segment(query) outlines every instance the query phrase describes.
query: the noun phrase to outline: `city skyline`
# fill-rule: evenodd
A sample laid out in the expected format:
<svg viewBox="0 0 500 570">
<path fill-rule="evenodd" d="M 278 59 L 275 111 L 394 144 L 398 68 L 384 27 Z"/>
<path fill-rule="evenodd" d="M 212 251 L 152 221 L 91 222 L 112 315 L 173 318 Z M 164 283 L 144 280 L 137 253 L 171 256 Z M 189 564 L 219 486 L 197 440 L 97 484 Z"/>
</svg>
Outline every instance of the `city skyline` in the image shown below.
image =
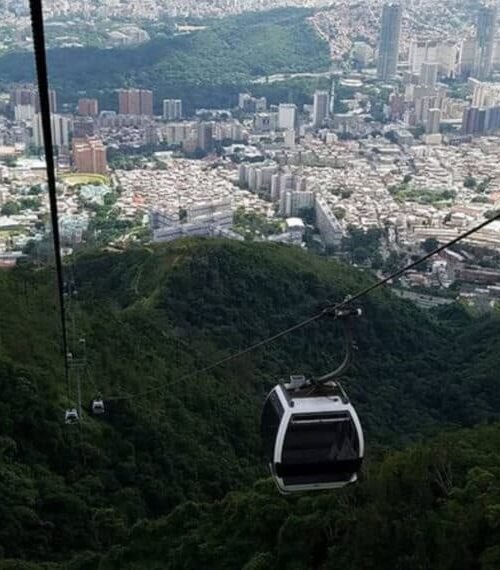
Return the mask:
<svg viewBox="0 0 500 570">
<path fill-rule="evenodd" d="M 335 63 L 340 37 L 327 41 L 332 69 L 296 75 L 307 82 L 308 94 L 278 89 L 296 78 L 278 73 L 259 78 L 224 100 L 225 104 L 193 107 L 179 89 L 165 92 L 145 80 L 119 85 L 104 94 L 82 90 L 71 100 L 65 90 L 51 89 L 52 127 L 66 223 L 75 226 L 82 241 L 93 214 L 87 200 L 102 201 L 104 195 L 114 214 L 128 224 L 137 222 L 152 240 L 166 241 L 189 235 L 223 236 L 232 239 L 251 237 L 341 253 L 352 226 L 364 232 L 376 228 L 384 232 L 383 244 L 374 257 L 355 253 L 356 262 L 385 264 L 391 254 L 406 255 L 432 237 L 440 242 L 500 207 L 500 175 L 491 159 L 500 129 L 500 90 L 494 76 L 500 71 L 500 54 L 497 49 L 495 13 L 487 5 L 469 13 L 470 34 L 458 40 L 451 35 L 434 38 L 409 26 L 411 9 L 392 2 L 380 3 L 371 28 L 367 19 L 359 22 L 365 38 L 352 42 L 345 68 Z M 4 113 L 4 146 L 20 164 L 39 166 L 36 154 L 43 144 L 36 86 L 11 83 Z M 235 213 L 239 208 L 256 216 L 268 233 L 261 235 L 234 225 Z M 496 228 L 479 234 L 469 245 L 496 251 L 500 246 Z M 72 175 L 95 176 L 96 191 L 86 188 L 81 198 L 70 183 Z M 17 184 L 0 184 L 0 206 L 16 199 Z M 303 20 L 321 38 L 325 21 L 317 12 Z M 198 203 L 209 209 L 222 200 L 227 205 L 210 216 L 192 214 Z M 11 248 L 34 233 L 34 217 L 27 217 L 25 236 L 12 242 Z M 419 273 L 414 282 L 435 283 L 431 277 Z M 440 276 L 444 293 L 452 272 Z M 308 223 L 317 239 L 308 238 Z M 35 177 L 29 166 L 23 177 Z M 131 239 L 117 232 L 113 239 Z M 484 14 L 494 15 L 486 26 Z M 151 225 L 146 221 L 148 216 L 158 221 Z M 445 270 L 449 261 L 439 260 Z M 8 181 L 11 167 L 5 166 Z"/>
</svg>

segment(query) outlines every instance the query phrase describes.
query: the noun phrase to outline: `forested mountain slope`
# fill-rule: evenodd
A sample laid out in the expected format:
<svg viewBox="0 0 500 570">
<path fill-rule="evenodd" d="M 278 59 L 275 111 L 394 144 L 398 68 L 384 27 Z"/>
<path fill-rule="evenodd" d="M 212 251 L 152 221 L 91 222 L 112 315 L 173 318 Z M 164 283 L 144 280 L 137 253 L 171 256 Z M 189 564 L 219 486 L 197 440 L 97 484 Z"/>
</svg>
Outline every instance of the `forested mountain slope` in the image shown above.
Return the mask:
<svg viewBox="0 0 500 570">
<path fill-rule="evenodd" d="M 96 557 L 104 556 L 101 568 L 126 568 L 124 558 L 138 561 L 134 568 L 214 568 L 210 561 L 222 547 L 215 534 L 203 553 L 192 547 L 207 523 L 216 532 L 227 507 L 243 526 L 234 525 L 237 558 L 228 541 L 229 554 L 221 552 L 221 568 L 240 568 L 251 559 L 253 539 L 243 538 L 245 525 L 260 523 L 266 545 L 261 546 L 263 567 L 257 559 L 248 568 L 270 568 L 282 560 L 273 532 L 265 530 L 267 517 L 275 517 L 269 528 L 280 528 L 291 515 L 300 529 L 317 508 L 311 501 L 353 501 L 323 493 L 314 499 L 284 500 L 262 482 L 252 491 L 253 482 L 267 475 L 260 454 L 258 419 L 265 392 L 279 379 L 293 373 L 321 373 L 336 365 L 342 355 L 342 336 L 338 324 L 325 319 L 208 374 L 195 375 L 199 368 L 316 313 L 326 302 L 337 301 L 368 283 L 370 277 L 354 269 L 287 247 L 208 240 L 189 240 L 151 249 L 89 254 L 77 259 L 73 270 L 79 289 L 78 300 L 72 301 L 69 328 L 72 344 L 82 335 L 87 339 L 89 367 L 82 379 L 85 402 L 101 390 L 108 410 L 103 418 L 84 417 L 81 427 L 63 425 L 63 411 L 74 398 L 74 383 L 68 394 L 63 377 L 53 275 L 27 268 L 0 275 L 0 543 L 4 558 L 54 562 L 59 569 L 76 556 L 70 568 L 98 568 Z M 458 310 L 438 321 L 382 290 L 363 301 L 364 316 L 355 328 L 360 352 L 346 384 L 366 429 L 370 459 L 366 483 L 352 492 L 361 509 L 378 510 L 369 486 L 385 476 L 384 462 L 377 466 L 384 447 L 399 446 L 450 425 L 469 425 L 496 420 L 500 408 L 499 393 L 500 320 L 493 316 L 475 322 Z M 153 533 L 178 525 L 171 542 L 157 541 Z M 244 516 L 232 502 L 251 501 L 253 509 Z M 143 547 L 159 558 L 154 562 L 141 564 Z M 313 567 L 305 550 L 296 568 Z M 240 493 L 213 504 L 231 490 Z M 342 556 L 350 559 L 350 551 L 342 545 Z M 139 522 L 169 515 L 156 523 Z M 156 541 L 159 551 L 148 547 L 149 541 Z M 487 444 L 494 447 L 493 428 Z M 129 552 L 118 546 L 131 543 Z M 194 559 L 182 554 L 187 547 Z M 389 513 L 397 522 L 398 511 Z"/>
<path fill-rule="evenodd" d="M 443 435 L 427 445 L 418 445 L 402 453 L 391 453 L 381 462 L 371 463 L 361 484 L 336 492 L 304 494 L 298 497 L 282 497 L 270 481 L 260 481 L 251 488 L 228 494 L 223 501 L 201 505 L 190 502 L 181 506 L 168 516 L 157 521 L 142 523 L 132 530 L 128 547 L 116 547 L 101 559 L 99 568 L 133 570 L 150 569 L 285 570 L 335 569 L 358 570 L 498 570 L 500 566 L 500 536 L 498 532 L 500 521 L 500 425 Z M 90 556 L 86 559 L 97 565 L 99 558 Z"/>
<path fill-rule="evenodd" d="M 117 96 L 114 90 L 130 86 L 153 89 L 158 113 L 162 99 L 175 97 L 183 100 L 184 112 L 192 113 L 197 108 L 227 108 L 236 105 L 238 91 L 251 87 L 250 82 L 257 77 L 280 73 L 327 71 L 330 63 L 328 44 L 317 35 L 307 18 L 312 12 L 308 10 L 286 8 L 262 13 L 248 14 L 204 22 L 206 28 L 191 34 L 172 35 L 132 47 L 105 49 L 91 47 L 79 48 L 59 48 L 48 51 L 48 69 L 51 86 L 57 90 L 59 101 L 75 104 L 83 90 L 86 95 L 100 98 L 100 109 L 117 109 Z M 13 82 L 31 82 L 35 78 L 33 53 L 10 53 L 0 57 L 0 82 L 4 87 Z"/>
</svg>

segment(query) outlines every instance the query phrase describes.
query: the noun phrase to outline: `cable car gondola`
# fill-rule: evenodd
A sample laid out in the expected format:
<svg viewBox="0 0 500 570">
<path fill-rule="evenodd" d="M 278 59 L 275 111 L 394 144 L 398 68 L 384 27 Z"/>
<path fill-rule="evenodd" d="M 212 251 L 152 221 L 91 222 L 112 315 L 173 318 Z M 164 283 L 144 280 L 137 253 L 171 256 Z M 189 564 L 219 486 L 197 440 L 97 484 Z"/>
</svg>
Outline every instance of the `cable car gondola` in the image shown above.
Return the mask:
<svg viewBox="0 0 500 570">
<path fill-rule="evenodd" d="M 361 313 L 351 309 L 335 316 L 346 319 L 347 354 L 341 366 L 335 371 L 315 380 L 308 380 L 302 375 L 291 376 L 289 383 L 276 385 L 268 395 L 263 410 L 261 424 L 264 449 L 271 473 L 280 491 L 284 493 L 307 490 L 340 488 L 357 481 L 364 454 L 364 439 L 361 424 L 357 414 L 340 383 L 336 379 L 344 373 L 351 363 L 353 344 L 348 319 Z"/>
<path fill-rule="evenodd" d="M 91 410 L 93 414 L 98 415 L 104 414 L 105 412 L 105 408 L 104 403 L 100 395 L 95 398 L 97 399 L 92 400 L 91 406 Z"/>
<path fill-rule="evenodd" d="M 67 424 L 71 424 L 78 423 L 79 419 L 78 411 L 74 408 L 71 409 L 67 409 L 65 412 L 65 423 Z"/>
</svg>

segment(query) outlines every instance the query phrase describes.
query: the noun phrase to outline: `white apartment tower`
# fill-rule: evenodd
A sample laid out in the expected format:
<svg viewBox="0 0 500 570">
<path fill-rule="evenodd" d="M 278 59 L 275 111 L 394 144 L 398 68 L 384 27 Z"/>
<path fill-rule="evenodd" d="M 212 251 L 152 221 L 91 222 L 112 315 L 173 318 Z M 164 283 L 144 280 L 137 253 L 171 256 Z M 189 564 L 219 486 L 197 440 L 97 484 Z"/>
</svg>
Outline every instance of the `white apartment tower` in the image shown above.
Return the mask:
<svg viewBox="0 0 500 570">
<path fill-rule="evenodd" d="M 297 124 L 297 108 L 295 104 L 280 104 L 279 107 L 278 122 L 278 126 L 280 129 L 287 130 L 295 129 Z"/>
<path fill-rule="evenodd" d="M 56 114 L 51 114 L 51 125 L 53 145 L 58 148 L 70 145 L 69 144 L 69 136 L 71 129 L 71 121 L 69 118 Z M 36 113 L 33 118 L 32 126 L 33 134 L 33 142 L 35 146 L 40 147 L 44 145 L 42 122 L 42 117 L 40 113 Z"/>
<path fill-rule="evenodd" d="M 182 100 L 176 99 L 164 99 L 163 102 L 163 119 L 169 121 L 174 121 L 178 120 L 182 118 Z"/>
<path fill-rule="evenodd" d="M 328 91 L 316 91 L 314 95 L 313 114 L 313 128 L 320 128 L 328 117 L 329 111 L 329 95 Z"/>
</svg>

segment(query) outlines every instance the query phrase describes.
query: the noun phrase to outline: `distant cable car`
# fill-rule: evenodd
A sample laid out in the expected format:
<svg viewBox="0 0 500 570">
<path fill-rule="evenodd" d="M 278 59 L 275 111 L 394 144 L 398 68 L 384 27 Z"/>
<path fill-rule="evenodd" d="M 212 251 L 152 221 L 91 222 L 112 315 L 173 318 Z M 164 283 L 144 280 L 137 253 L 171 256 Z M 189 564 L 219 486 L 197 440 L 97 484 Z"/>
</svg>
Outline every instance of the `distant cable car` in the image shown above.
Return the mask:
<svg viewBox="0 0 500 570">
<path fill-rule="evenodd" d="M 101 397 L 99 395 L 97 398 L 92 401 L 91 408 L 92 413 L 96 415 L 100 415 L 105 413 L 105 408 L 104 403 Z"/>
<path fill-rule="evenodd" d="M 357 481 L 364 457 L 364 436 L 359 418 L 340 383 L 336 380 L 346 371 L 352 360 L 353 341 L 348 319 L 353 316 L 359 316 L 360 311 L 350 309 L 334 316 L 344 319 L 347 343 L 347 353 L 342 364 L 335 371 L 315 380 L 308 380 L 302 375 L 291 376 L 289 383 L 276 385 L 268 395 L 263 410 L 261 424 L 264 450 L 269 464 L 270 471 L 280 491 L 284 493 L 307 490 L 340 488 Z"/>
<path fill-rule="evenodd" d="M 67 409 L 65 413 L 65 423 L 67 424 L 71 424 L 78 423 L 79 419 L 79 416 L 77 411 L 74 407 L 73 409 Z"/>
</svg>

